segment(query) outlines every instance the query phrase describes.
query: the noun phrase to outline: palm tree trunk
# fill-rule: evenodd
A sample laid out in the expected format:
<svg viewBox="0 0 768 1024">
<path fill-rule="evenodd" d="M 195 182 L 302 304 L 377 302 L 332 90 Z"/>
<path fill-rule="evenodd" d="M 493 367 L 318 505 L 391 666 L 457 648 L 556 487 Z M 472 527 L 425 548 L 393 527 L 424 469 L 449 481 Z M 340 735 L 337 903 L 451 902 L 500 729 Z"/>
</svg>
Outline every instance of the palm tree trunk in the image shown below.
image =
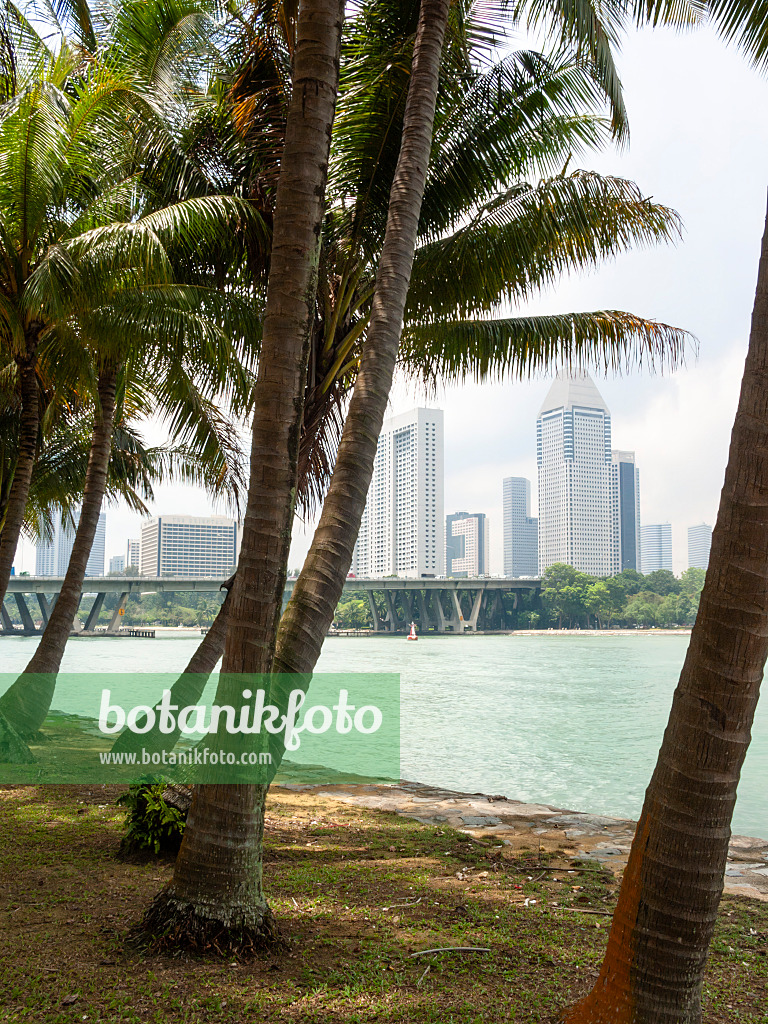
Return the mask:
<svg viewBox="0 0 768 1024">
<path fill-rule="evenodd" d="M 401 149 L 391 190 L 387 226 L 377 275 L 369 331 L 340 444 L 335 468 L 311 548 L 280 625 L 275 671 L 309 673 L 314 667 L 341 594 L 351 561 L 372 475 L 377 445 L 393 380 L 430 153 L 442 48 L 450 0 L 422 0 L 415 44 L 410 85 L 405 109 Z"/>
<path fill-rule="evenodd" d="M 105 492 L 115 414 L 116 370 L 110 366 L 100 373 L 98 381 L 99 407 L 96 412 L 80 517 L 68 566 L 61 590 L 38 646 L 23 673 L 0 699 L 0 712 L 22 736 L 29 736 L 39 730 L 50 708 L 56 678 L 79 604 L 84 579 Z"/>
<path fill-rule="evenodd" d="M 18 456 L 4 517 L 0 532 L 0 605 L 4 599 L 23 523 L 37 451 L 40 421 L 39 398 L 36 372 L 37 362 L 37 334 L 28 339 L 25 357 L 17 359 L 20 382 L 21 408 Z"/>
<path fill-rule="evenodd" d="M 227 589 L 226 596 L 210 628 L 193 654 L 184 671 L 172 685 L 170 703 L 179 707 L 194 705 L 199 701 L 209 677 L 223 653 L 227 628 L 233 578 L 224 585 Z M 113 752 L 128 752 L 143 749 L 148 752 L 171 751 L 181 735 L 178 726 L 170 733 L 162 733 L 157 724 L 151 731 L 142 734 L 126 729 L 118 737 L 111 748 Z M 142 728 L 145 719 L 141 718 L 136 724 Z"/>
<path fill-rule="evenodd" d="M 601 972 L 590 994 L 562 1015 L 569 1024 L 692 1024 L 700 1023 L 703 974 L 722 889 L 738 781 L 746 752 L 768 650 L 768 322 L 768 219 L 763 240 L 749 345 L 724 484 L 700 606 L 654 774 L 650 782 L 625 873 Z"/>
<path fill-rule="evenodd" d="M 344 18 L 344 0 L 305 0 L 299 8 L 292 94 L 275 206 L 274 228 L 267 301 L 254 402 L 250 484 L 238 570 L 232 596 L 222 673 L 236 686 L 235 673 L 270 673 L 285 583 L 296 492 L 298 456 L 307 360 L 315 314 L 319 249 L 332 129 L 338 87 L 341 31 Z M 170 885 L 157 896 L 143 922 L 160 944 L 222 951 L 249 949 L 275 941 L 277 930 L 260 886 L 265 787 L 253 785 L 210 785 L 196 786 L 182 847 Z"/>
</svg>

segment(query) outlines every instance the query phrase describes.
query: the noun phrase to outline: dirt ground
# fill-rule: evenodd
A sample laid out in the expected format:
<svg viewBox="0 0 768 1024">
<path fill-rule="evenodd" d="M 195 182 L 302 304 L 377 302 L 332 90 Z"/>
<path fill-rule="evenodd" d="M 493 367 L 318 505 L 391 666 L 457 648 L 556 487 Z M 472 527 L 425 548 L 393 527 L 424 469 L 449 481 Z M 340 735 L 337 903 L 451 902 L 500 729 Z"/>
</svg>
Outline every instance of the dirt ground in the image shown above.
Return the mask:
<svg viewBox="0 0 768 1024">
<path fill-rule="evenodd" d="M 274 789 L 269 802 L 265 854 L 265 888 L 287 944 L 285 951 L 245 962 L 152 955 L 125 940 L 154 895 L 171 876 L 171 862 L 123 863 L 116 858 L 125 813 L 114 804 L 120 787 L 49 786 L 0 788 L 0 913 L 3 923 L 0 958 L 0 1021 L 69 1022 L 309 1022 L 436 1022 L 456 1024 L 551 1021 L 558 1010 L 588 990 L 601 961 L 617 888 L 616 879 L 596 862 L 580 862 L 553 843 L 532 849 L 479 842 L 459 832 L 309 794 Z M 724 898 L 705 986 L 705 1024 L 768 1024 L 768 905 L 741 897 Z M 423 952 L 447 946 L 479 946 L 484 952 Z"/>
</svg>

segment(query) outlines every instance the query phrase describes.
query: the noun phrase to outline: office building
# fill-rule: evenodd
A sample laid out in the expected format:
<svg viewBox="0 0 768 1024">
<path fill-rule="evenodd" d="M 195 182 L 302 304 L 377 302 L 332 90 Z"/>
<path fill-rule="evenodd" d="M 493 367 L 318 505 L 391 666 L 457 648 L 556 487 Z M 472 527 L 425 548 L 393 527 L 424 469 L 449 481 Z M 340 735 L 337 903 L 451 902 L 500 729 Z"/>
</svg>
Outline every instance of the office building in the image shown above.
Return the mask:
<svg viewBox="0 0 768 1024">
<path fill-rule="evenodd" d="M 662 569 L 672 571 L 672 542 L 671 525 L 667 523 L 657 524 L 641 525 L 641 572 L 646 575 L 652 572 Z"/>
<path fill-rule="evenodd" d="M 489 529 L 487 517 L 482 513 L 474 513 L 459 512 L 446 517 L 446 574 L 450 576 L 471 577 L 488 575 Z"/>
<path fill-rule="evenodd" d="M 639 472 L 635 462 L 634 452 L 619 451 L 613 450 L 609 470 L 609 485 L 611 520 L 611 574 L 615 575 L 627 569 L 639 571 L 641 546 L 639 485 Z"/>
<path fill-rule="evenodd" d="M 125 572 L 125 556 L 121 555 L 110 556 L 109 565 L 109 573 Z"/>
<path fill-rule="evenodd" d="M 538 519 L 531 516 L 531 484 L 528 479 L 520 477 L 508 477 L 503 480 L 503 568 L 505 577 L 534 577 L 538 575 Z"/>
<path fill-rule="evenodd" d="M 445 573 L 444 503 L 443 494 L 443 410 L 419 408 L 386 420 L 379 438 L 372 479 L 353 557 L 352 570 L 357 576 L 376 577 L 391 575 L 407 577 L 437 576 Z"/>
<path fill-rule="evenodd" d="M 63 577 L 66 573 L 75 538 L 75 534 L 80 515 L 79 509 L 74 512 L 74 524 L 63 523 L 61 513 L 57 511 L 53 518 L 53 534 L 50 542 L 37 543 L 35 575 L 47 577 Z M 106 514 L 102 511 L 99 516 L 97 527 L 86 569 L 86 577 L 104 576 L 105 562 Z"/>
<path fill-rule="evenodd" d="M 221 516 L 199 517 L 172 515 L 152 518 L 142 524 L 140 550 L 140 571 L 143 576 L 206 577 L 228 576 L 234 570 L 239 552 L 239 529 L 236 520 Z"/>
<path fill-rule="evenodd" d="M 138 572 L 140 564 L 140 539 L 127 539 L 127 549 L 125 563 L 126 567 L 134 569 Z"/>
<path fill-rule="evenodd" d="M 563 562 L 593 576 L 608 576 L 612 570 L 612 539 L 609 488 L 610 468 L 612 461 L 610 412 L 589 375 L 564 375 L 557 375 L 537 417 L 538 506 L 539 516 L 539 571 L 543 573 L 553 563 Z"/>
<path fill-rule="evenodd" d="M 688 566 L 706 570 L 708 566 L 712 535 L 712 526 L 702 523 L 688 528 Z"/>
</svg>

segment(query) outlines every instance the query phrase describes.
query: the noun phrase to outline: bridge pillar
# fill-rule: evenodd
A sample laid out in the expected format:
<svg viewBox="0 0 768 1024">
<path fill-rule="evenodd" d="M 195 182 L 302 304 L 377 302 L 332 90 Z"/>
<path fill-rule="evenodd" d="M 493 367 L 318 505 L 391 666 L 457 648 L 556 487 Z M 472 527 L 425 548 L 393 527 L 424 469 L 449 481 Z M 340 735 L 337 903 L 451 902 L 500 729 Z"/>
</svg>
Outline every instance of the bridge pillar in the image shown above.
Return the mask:
<svg viewBox="0 0 768 1024">
<path fill-rule="evenodd" d="M 104 601 L 105 595 L 104 593 L 98 593 L 89 612 L 84 625 L 84 631 L 88 632 L 95 629 L 95 625 L 97 621 Z"/>
<path fill-rule="evenodd" d="M 369 590 L 367 594 L 371 611 L 374 631 L 379 632 L 387 632 L 391 631 L 391 627 L 386 619 L 383 619 L 379 613 L 376 604 L 373 591 Z"/>
<path fill-rule="evenodd" d="M 16 632 L 15 628 L 8 612 L 3 601 L 3 602 L 0 602 L 0 619 L 1 617 L 4 631 L 9 632 Z"/>
<path fill-rule="evenodd" d="M 472 603 L 472 607 L 468 623 L 471 631 L 477 631 L 477 626 L 484 590 L 477 590 Z"/>
<path fill-rule="evenodd" d="M 36 596 L 40 610 L 42 619 L 42 626 L 43 630 L 47 626 L 51 610 L 53 606 L 53 602 L 49 605 L 48 598 L 42 593 L 37 593 Z"/>
<path fill-rule="evenodd" d="M 420 620 L 420 625 L 423 633 L 429 631 L 433 624 L 428 609 L 428 605 L 425 591 L 420 590 L 416 592 L 416 598 L 419 610 Z M 438 626 L 436 621 L 434 625 L 437 630 Z"/>
<path fill-rule="evenodd" d="M 397 630 L 398 624 L 392 592 L 387 589 L 383 591 L 387 609 L 389 628 L 388 626 L 390 632 L 396 632 Z"/>
<path fill-rule="evenodd" d="M 121 616 L 121 612 L 125 607 L 128 596 L 128 592 L 122 592 L 119 597 L 117 604 L 107 628 L 107 633 L 117 633 L 119 630 L 119 624 Z"/>
<path fill-rule="evenodd" d="M 463 632 L 464 628 L 464 619 L 463 612 L 459 598 L 459 594 L 457 590 L 451 590 L 452 606 L 454 614 L 450 622 L 453 627 L 453 632 Z"/>
<path fill-rule="evenodd" d="M 20 593 L 13 593 L 22 622 L 23 630 L 25 634 L 35 634 L 37 631 L 33 620 L 26 602 L 24 594 Z"/>
</svg>

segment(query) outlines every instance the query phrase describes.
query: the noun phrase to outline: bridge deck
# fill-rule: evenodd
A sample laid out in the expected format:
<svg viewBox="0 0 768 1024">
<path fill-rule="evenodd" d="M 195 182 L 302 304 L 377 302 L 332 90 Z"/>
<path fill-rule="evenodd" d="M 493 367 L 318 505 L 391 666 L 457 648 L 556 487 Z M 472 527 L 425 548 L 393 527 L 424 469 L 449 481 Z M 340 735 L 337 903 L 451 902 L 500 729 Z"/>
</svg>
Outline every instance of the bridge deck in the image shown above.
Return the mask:
<svg viewBox="0 0 768 1024">
<path fill-rule="evenodd" d="M 513 607 L 517 608 L 518 596 L 524 593 L 538 593 L 540 578 L 387 578 L 352 578 L 345 581 L 344 592 L 367 592 L 374 631 L 388 633 L 405 631 L 414 620 L 422 632 L 458 632 L 507 628 L 507 613 L 502 598 L 504 594 L 513 594 Z M 223 577 L 199 578 L 110 576 L 86 578 L 82 594 L 95 594 L 96 598 L 82 623 L 77 618 L 72 626 L 76 632 L 92 633 L 107 594 L 118 595 L 118 602 L 106 631 L 119 633 L 120 617 L 130 594 L 166 592 L 217 592 L 227 580 Z M 22 630 L 15 628 L 5 605 L 1 606 L 3 633 L 32 634 L 42 631 L 63 581 L 61 577 L 11 577 L 7 593 L 13 598 L 22 622 Z M 35 595 L 42 617 L 39 626 L 34 620 L 25 599 Z M 296 580 L 288 580 L 284 600 L 290 599 Z"/>
</svg>

